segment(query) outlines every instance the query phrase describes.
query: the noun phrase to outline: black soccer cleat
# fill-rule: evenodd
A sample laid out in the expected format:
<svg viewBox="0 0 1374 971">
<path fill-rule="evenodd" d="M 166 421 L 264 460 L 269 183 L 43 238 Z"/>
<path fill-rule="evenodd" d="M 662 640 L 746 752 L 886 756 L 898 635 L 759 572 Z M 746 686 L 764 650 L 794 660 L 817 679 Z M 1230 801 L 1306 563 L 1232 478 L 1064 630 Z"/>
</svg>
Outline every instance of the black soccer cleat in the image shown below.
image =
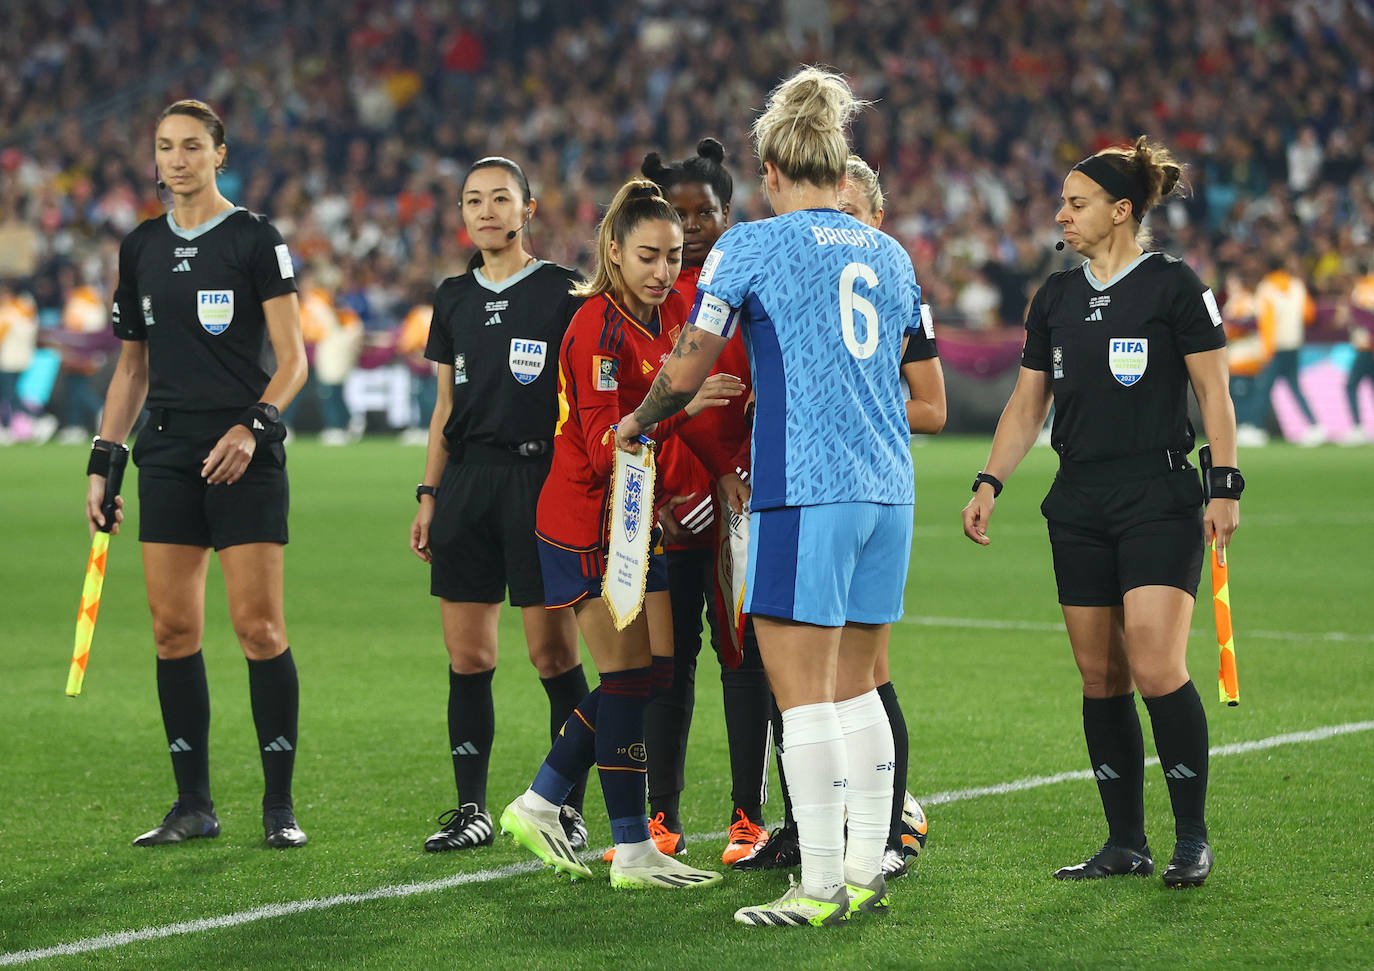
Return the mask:
<svg viewBox="0 0 1374 971">
<path fill-rule="evenodd" d="M 1191 839 L 1180 839 L 1176 844 L 1172 857 L 1163 874 L 1163 882 L 1168 887 L 1197 887 L 1204 883 L 1214 864 L 1214 855 L 1208 842 Z"/>
<path fill-rule="evenodd" d="M 1096 853 L 1083 863 L 1061 868 L 1053 873 L 1056 879 L 1069 880 L 1099 879 L 1119 875 L 1150 876 L 1154 871 L 1154 864 L 1148 845 L 1139 850 L 1118 846 L 1108 842 Z"/>
<path fill-rule="evenodd" d="M 752 854 L 732 864 L 733 869 L 742 871 L 763 870 L 777 870 L 794 868 L 801 864 L 801 857 L 797 827 L 794 822 L 777 828 L 769 835 L 767 842 Z"/>
<path fill-rule="evenodd" d="M 220 834 L 220 826 L 212 808 L 204 811 L 186 807 L 178 799 L 159 826 L 137 837 L 132 844 L 136 846 L 153 846 L 174 844 L 197 838 L 214 838 Z"/>
<path fill-rule="evenodd" d="M 280 849 L 300 847 L 307 843 L 308 837 L 298 826 L 291 806 L 263 809 L 263 823 L 266 842 L 270 847 Z"/>
<path fill-rule="evenodd" d="M 575 809 L 567 804 L 560 808 L 560 821 L 570 845 L 574 851 L 580 852 L 586 848 L 588 840 L 588 830 L 581 814 Z"/>
<path fill-rule="evenodd" d="M 426 840 L 423 848 L 428 852 L 440 852 L 469 849 L 480 846 L 489 846 L 494 843 L 495 833 L 491 817 L 485 810 L 479 810 L 476 803 L 466 803 L 458 808 L 446 811 L 438 820 L 442 828 Z"/>
</svg>

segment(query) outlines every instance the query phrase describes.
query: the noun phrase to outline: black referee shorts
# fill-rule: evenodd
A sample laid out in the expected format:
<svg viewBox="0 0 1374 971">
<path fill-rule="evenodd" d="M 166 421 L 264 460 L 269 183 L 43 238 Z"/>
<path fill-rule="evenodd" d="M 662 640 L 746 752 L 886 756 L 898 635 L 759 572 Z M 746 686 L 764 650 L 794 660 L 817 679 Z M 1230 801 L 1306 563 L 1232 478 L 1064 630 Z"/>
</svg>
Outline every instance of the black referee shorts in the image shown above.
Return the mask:
<svg viewBox="0 0 1374 971">
<path fill-rule="evenodd" d="M 1072 606 L 1113 606 L 1122 604 L 1124 593 L 1139 586 L 1158 585 L 1180 588 L 1196 598 L 1204 553 L 1201 482 L 1197 470 L 1186 467 L 1151 477 L 1106 484 L 1071 481 L 1061 470 L 1040 508 L 1047 519 L 1060 604 Z"/>
<path fill-rule="evenodd" d="M 220 548 L 262 542 L 285 544 L 288 540 L 287 522 L 289 494 L 284 447 L 279 443 L 260 445 L 240 480 L 230 484 L 208 485 L 201 476 L 202 463 L 219 440 L 235 422 L 241 411 L 173 412 L 155 409 L 135 442 L 131 457 L 139 469 L 138 490 L 140 505 L 139 541 Z"/>
<path fill-rule="evenodd" d="M 435 514 L 430 526 L 431 594 L 453 602 L 500 603 L 509 588 L 509 604 L 518 607 L 544 605 L 544 590 L 535 535 L 535 521 L 538 498 L 551 463 L 551 455 L 528 458 L 510 453 L 504 458 L 493 450 L 466 446 L 462 460 L 447 462 L 437 491 Z"/>
</svg>

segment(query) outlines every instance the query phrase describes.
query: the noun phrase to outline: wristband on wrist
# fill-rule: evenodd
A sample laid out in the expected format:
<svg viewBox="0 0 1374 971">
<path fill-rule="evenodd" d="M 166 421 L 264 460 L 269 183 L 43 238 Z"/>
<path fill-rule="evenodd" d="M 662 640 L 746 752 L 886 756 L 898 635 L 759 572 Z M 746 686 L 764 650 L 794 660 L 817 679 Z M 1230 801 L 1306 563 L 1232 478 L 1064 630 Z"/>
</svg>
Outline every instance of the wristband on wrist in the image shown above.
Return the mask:
<svg viewBox="0 0 1374 971">
<path fill-rule="evenodd" d="M 976 493 L 981 484 L 986 483 L 992 487 L 994 499 L 999 496 L 1003 488 L 1003 483 L 995 477 L 983 471 L 979 471 L 975 477 L 972 488 L 972 491 Z"/>
<path fill-rule="evenodd" d="M 422 483 L 416 486 L 415 495 L 417 503 L 421 500 L 423 496 L 428 496 L 437 500 L 437 493 L 438 491 L 436 486 L 427 485 Z"/>
<path fill-rule="evenodd" d="M 86 472 L 88 476 L 94 474 L 108 477 L 111 463 L 111 456 L 115 450 L 128 450 L 124 444 L 102 439 L 97 436 L 92 440 L 92 449 L 88 461 Z"/>
<path fill-rule="evenodd" d="M 263 444 L 283 441 L 285 437 L 285 429 L 276 406 L 266 402 L 258 402 L 246 409 L 236 423 L 245 427 L 253 434 L 259 447 Z"/>
<path fill-rule="evenodd" d="M 1208 469 L 1207 494 L 1210 498 L 1221 498 L 1237 500 L 1241 497 L 1245 484 L 1244 478 L 1238 469 L 1233 467 L 1214 467 Z"/>
</svg>

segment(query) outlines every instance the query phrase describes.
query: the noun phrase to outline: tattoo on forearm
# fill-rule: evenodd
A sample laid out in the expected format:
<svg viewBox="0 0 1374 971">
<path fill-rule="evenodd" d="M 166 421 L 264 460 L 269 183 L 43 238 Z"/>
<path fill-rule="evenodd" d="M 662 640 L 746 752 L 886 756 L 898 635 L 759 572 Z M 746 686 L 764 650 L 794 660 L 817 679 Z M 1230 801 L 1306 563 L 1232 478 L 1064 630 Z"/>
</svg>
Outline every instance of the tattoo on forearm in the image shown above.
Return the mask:
<svg viewBox="0 0 1374 971">
<path fill-rule="evenodd" d="M 669 377 L 666 373 L 660 372 L 654 382 L 641 405 L 635 411 L 635 418 L 642 426 L 647 426 L 672 415 L 684 408 L 694 397 L 694 393 L 673 391 Z"/>
<path fill-rule="evenodd" d="M 684 328 L 675 344 L 672 354 L 673 357 L 682 358 L 701 349 L 697 339 L 697 335 L 700 329 L 694 325 L 689 323 Z"/>
</svg>

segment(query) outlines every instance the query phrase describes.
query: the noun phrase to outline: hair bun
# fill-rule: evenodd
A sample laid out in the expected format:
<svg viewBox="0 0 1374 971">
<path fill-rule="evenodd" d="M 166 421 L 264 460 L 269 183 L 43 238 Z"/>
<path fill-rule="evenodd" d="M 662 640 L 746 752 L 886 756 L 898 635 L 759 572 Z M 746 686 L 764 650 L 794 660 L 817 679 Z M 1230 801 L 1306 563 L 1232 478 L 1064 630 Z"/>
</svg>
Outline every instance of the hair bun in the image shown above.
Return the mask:
<svg viewBox="0 0 1374 971">
<path fill-rule="evenodd" d="M 648 178 L 659 183 L 667 172 L 667 167 L 663 162 L 659 153 L 655 151 L 645 155 L 641 166 L 641 173 Z"/>
<path fill-rule="evenodd" d="M 661 196 L 661 192 L 656 185 L 638 185 L 630 189 L 627 198 L 633 200 L 657 198 Z"/>
<path fill-rule="evenodd" d="M 708 136 L 700 140 L 696 148 L 698 156 L 712 161 L 718 164 L 722 164 L 725 157 L 725 151 L 723 146 L 717 139 Z"/>
</svg>

